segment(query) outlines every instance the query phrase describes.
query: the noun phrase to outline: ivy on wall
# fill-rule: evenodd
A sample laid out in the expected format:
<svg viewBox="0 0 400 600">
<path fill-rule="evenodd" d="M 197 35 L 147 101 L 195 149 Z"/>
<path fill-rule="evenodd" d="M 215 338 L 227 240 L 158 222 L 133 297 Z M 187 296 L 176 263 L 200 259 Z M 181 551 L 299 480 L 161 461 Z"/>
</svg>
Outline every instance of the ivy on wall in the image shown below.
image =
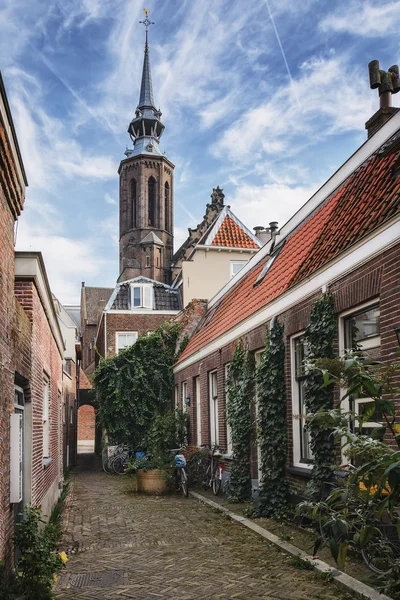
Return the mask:
<svg viewBox="0 0 400 600">
<path fill-rule="evenodd" d="M 244 347 L 243 342 L 239 341 L 236 346 L 234 354 L 230 363 L 226 388 L 227 394 L 227 419 L 230 427 L 233 451 L 233 459 L 230 477 L 227 489 L 229 502 L 240 502 L 250 500 L 252 491 L 250 456 L 250 445 L 253 421 L 252 416 L 252 403 L 254 395 L 254 381 L 255 369 L 254 356 Z"/>
<path fill-rule="evenodd" d="M 255 511 L 259 516 L 263 516 L 279 518 L 285 515 L 287 509 L 289 488 L 285 473 L 285 465 L 287 445 L 286 402 L 284 360 L 285 362 L 284 326 L 276 321 L 271 330 L 267 330 L 265 350 L 262 355 L 257 374 L 258 424 L 258 440 L 261 456 L 261 483 L 259 495 L 259 502 Z"/>
<path fill-rule="evenodd" d="M 113 442 L 138 447 L 144 445 L 152 422 L 157 414 L 165 413 L 170 409 L 173 386 L 173 365 L 176 359 L 175 351 L 179 332 L 179 324 L 165 324 L 147 336 L 141 336 L 134 344 L 113 357 L 101 360 L 94 374 L 94 380 L 97 398 L 99 403 L 99 417 Z"/>
<path fill-rule="evenodd" d="M 307 420 L 307 426 L 310 432 L 310 444 L 314 457 L 314 463 L 311 478 L 307 489 L 309 497 L 315 500 L 320 500 L 324 482 L 329 482 L 334 475 L 331 466 L 335 463 L 334 440 L 331 429 L 321 426 L 319 419 L 312 416 L 333 409 L 334 401 L 332 384 L 323 387 L 324 382 L 321 370 L 312 366 L 308 371 L 305 383 L 305 403 L 310 416 Z M 307 347 L 307 359 L 312 362 L 321 358 L 333 358 L 333 342 L 336 329 L 336 316 L 334 311 L 333 296 L 329 293 L 324 293 L 315 303 L 312 308 L 310 318 L 310 323 L 305 333 L 305 340 Z"/>
</svg>

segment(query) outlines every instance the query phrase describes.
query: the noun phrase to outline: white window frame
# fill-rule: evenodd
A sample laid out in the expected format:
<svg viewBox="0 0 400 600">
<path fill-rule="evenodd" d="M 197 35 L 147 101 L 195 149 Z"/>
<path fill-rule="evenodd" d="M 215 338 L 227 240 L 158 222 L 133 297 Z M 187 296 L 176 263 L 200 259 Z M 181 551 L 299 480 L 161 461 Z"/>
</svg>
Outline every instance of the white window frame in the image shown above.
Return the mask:
<svg viewBox="0 0 400 600">
<path fill-rule="evenodd" d="M 343 356 L 348 348 L 346 348 L 345 339 L 346 334 L 345 329 L 345 321 L 350 316 L 361 312 L 376 305 L 380 306 L 380 297 L 375 297 L 375 298 L 352 308 L 342 312 L 339 316 L 338 331 L 338 338 L 339 352 L 340 356 Z M 350 412 L 350 402 L 348 397 L 343 400 L 343 398 L 346 394 L 346 390 L 340 388 L 340 405 L 343 412 Z M 365 343 L 362 343 L 361 348 L 366 350 L 376 346 L 376 342 L 379 337 L 379 346 L 381 346 L 381 335 L 370 338 L 367 338 Z M 354 412 L 357 415 L 359 410 L 359 405 L 372 402 L 372 398 L 362 398 L 355 401 Z M 382 423 L 371 422 L 363 423 L 363 428 L 371 428 L 381 427 Z M 342 461 L 347 460 L 343 453 L 343 446 L 346 440 L 342 440 Z"/>
<path fill-rule="evenodd" d="M 21 503 L 23 496 L 23 462 L 24 458 L 23 453 L 23 425 L 25 404 L 24 393 L 23 389 L 15 385 L 14 388 L 14 407 L 18 410 L 10 415 L 10 503 Z"/>
<path fill-rule="evenodd" d="M 201 427 L 201 385 L 200 376 L 196 376 L 194 379 L 194 388 L 196 400 L 196 436 L 197 446 L 201 446 L 202 440 L 201 441 L 202 436 Z"/>
<path fill-rule="evenodd" d="M 120 348 L 118 342 L 120 334 L 121 335 L 131 335 L 135 337 L 135 339 L 132 345 L 137 342 L 138 336 L 138 332 L 136 331 L 117 331 L 115 335 L 115 342 L 116 354 L 119 354 L 119 352 L 130 346 L 125 346 Z"/>
<path fill-rule="evenodd" d="M 230 263 L 230 278 L 234 277 L 237 273 L 239 273 L 242 269 L 247 263 L 249 261 L 237 260 L 231 260 Z M 234 270 L 234 264 L 240 264 L 242 265 L 240 269 L 235 273 Z"/>
<path fill-rule="evenodd" d="M 208 376 L 209 398 L 210 425 L 210 442 L 211 446 L 218 445 L 219 443 L 219 431 L 218 408 L 218 370 L 212 370 L 214 371 L 209 371 Z M 217 393 L 216 397 L 213 397 L 212 392 L 212 383 L 214 374 L 216 375 L 217 387 Z"/>
<path fill-rule="evenodd" d="M 131 310 L 140 309 L 145 309 L 154 310 L 154 289 L 152 285 L 146 284 L 130 284 L 130 306 Z M 140 291 L 140 305 L 134 306 L 134 291 L 137 287 Z"/>
<path fill-rule="evenodd" d="M 313 463 L 303 462 L 301 460 L 301 439 L 300 437 L 298 411 L 299 403 L 298 383 L 296 379 L 296 360 L 295 343 L 297 339 L 304 336 L 305 331 L 303 330 L 290 337 L 290 354 L 291 360 L 290 364 L 291 374 L 291 391 L 292 413 L 292 431 L 293 453 L 293 466 L 310 470 L 313 468 Z"/>
<path fill-rule="evenodd" d="M 43 379 L 43 396 L 42 394 L 43 406 L 42 414 L 43 422 L 43 459 L 47 459 L 50 458 L 50 392 L 50 381 L 48 377 L 44 376 Z"/>
<path fill-rule="evenodd" d="M 187 412 L 188 410 L 188 405 L 186 404 L 187 390 L 188 386 L 187 385 L 187 380 L 186 380 L 182 382 L 181 394 L 182 406 L 182 411 Z"/>
</svg>

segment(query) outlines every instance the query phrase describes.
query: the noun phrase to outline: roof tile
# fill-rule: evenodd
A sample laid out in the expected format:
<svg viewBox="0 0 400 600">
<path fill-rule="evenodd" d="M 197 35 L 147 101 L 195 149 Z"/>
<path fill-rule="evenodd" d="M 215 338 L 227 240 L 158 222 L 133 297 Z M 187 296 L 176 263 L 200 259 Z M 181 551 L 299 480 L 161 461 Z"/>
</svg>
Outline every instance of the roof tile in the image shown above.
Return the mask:
<svg viewBox="0 0 400 600">
<path fill-rule="evenodd" d="M 212 242 L 211 246 L 216 246 L 240 248 L 259 249 L 259 247 L 243 229 L 227 214 Z"/>
</svg>

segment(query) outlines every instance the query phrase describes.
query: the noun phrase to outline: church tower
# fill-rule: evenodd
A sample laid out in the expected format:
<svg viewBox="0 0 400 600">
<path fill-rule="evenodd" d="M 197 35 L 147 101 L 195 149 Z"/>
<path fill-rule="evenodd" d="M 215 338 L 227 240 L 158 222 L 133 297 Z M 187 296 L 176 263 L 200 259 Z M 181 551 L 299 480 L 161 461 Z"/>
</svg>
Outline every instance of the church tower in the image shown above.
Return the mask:
<svg viewBox="0 0 400 600">
<path fill-rule="evenodd" d="M 173 180 L 174 166 L 159 149 L 159 141 L 164 129 L 161 119 L 161 111 L 156 109 L 153 95 L 148 38 L 148 28 L 152 23 L 148 17 L 149 11 L 145 11 L 147 17 L 141 23 L 145 24 L 146 34 L 143 68 L 139 101 L 134 117 L 129 126 L 128 131 L 133 142 L 133 148 L 124 152 L 127 158 L 121 161 L 118 172 L 120 177 L 119 206 L 120 210 L 120 268 L 119 283 L 138 276 L 143 276 L 166 284 L 171 284 L 171 266 L 173 250 Z"/>
</svg>

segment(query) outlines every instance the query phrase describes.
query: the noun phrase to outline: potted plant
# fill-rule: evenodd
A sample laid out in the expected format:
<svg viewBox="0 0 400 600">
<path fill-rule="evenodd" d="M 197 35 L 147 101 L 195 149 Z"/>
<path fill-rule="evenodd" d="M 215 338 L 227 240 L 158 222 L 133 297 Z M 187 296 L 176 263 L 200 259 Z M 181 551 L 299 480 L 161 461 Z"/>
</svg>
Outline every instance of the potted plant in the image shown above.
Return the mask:
<svg viewBox="0 0 400 600">
<path fill-rule="evenodd" d="M 166 493 L 173 483 L 174 462 L 173 453 L 171 453 L 171 449 L 179 448 L 186 442 L 188 426 L 188 414 L 182 411 L 175 410 L 164 414 L 160 414 L 156 416 L 151 425 L 147 440 L 147 445 L 148 451 L 145 456 L 136 458 L 130 465 L 129 470 L 136 472 L 137 484 L 137 491 L 144 493 L 152 493 L 159 494 Z"/>
</svg>

